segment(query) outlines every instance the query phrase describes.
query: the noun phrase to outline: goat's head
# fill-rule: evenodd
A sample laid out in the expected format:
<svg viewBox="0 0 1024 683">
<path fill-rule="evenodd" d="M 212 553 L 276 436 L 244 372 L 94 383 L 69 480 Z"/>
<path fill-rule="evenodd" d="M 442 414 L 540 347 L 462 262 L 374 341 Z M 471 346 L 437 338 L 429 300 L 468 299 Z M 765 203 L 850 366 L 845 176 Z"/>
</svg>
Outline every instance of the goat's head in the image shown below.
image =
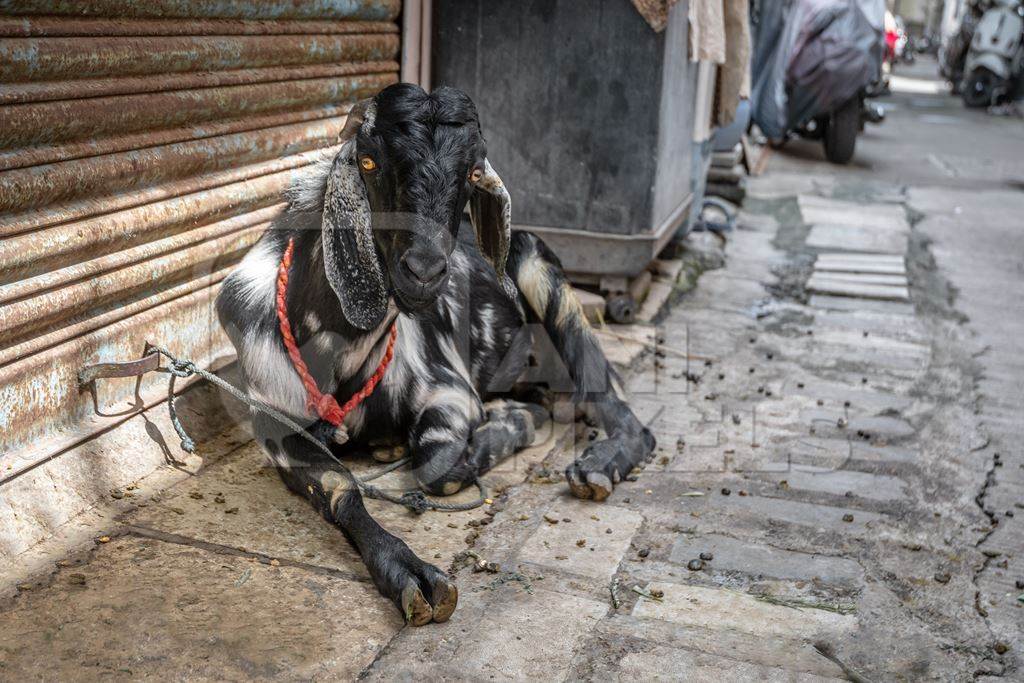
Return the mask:
<svg viewBox="0 0 1024 683">
<path fill-rule="evenodd" d="M 329 282 L 341 301 L 343 313 L 350 323 L 363 330 L 374 329 L 384 317 L 392 294 L 401 310 L 413 313 L 434 301 L 447 283 L 450 257 L 455 246 L 462 212 L 468 201 L 480 248 L 503 279 L 510 238 L 510 207 L 508 193 L 486 159 L 486 149 L 474 104 L 462 91 L 445 87 L 428 94 L 415 85 L 395 84 L 354 106 L 342 134 L 343 146 L 335 158 L 326 185 L 322 226 L 325 264 Z"/>
</svg>

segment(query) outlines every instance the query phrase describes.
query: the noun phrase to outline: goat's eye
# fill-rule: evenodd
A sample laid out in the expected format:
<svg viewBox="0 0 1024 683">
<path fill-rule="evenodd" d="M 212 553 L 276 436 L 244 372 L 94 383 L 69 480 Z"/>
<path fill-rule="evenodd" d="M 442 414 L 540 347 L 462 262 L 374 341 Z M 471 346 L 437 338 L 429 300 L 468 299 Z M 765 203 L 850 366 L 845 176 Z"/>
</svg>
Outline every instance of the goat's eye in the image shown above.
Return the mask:
<svg viewBox="0 0 1024 683">
<path fill-rule="evenodd" d="M 483 174 L 483 170 L 479 167 L 475 167 L 471 172 L 469 176 L 469 182 L 474 184 L 478 182 L 482 178 Z"/>
<path fill-rule="evenodd" d="M 364 156 L 360 158 L 360 165 L 363 170 L 369 172 L 376 170 L 377 166 L 374 160 L 368 156 Z"/>
</svg>

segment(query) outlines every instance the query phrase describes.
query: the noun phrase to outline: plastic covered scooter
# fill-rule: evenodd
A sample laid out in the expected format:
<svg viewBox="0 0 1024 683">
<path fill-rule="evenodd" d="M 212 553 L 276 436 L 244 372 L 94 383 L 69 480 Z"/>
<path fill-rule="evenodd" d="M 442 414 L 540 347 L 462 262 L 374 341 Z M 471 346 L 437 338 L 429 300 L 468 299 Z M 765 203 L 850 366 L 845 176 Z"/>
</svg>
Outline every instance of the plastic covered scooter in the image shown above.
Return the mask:
<svg viewBox="0 0 1024 683">
<path fill-rule="evenodd" d="M 753 119 L 770 139 L 778 140 L 816 118 L 837 111 L 861 93 L 879 77 L 884 50 L 884 0 L 792 0 L 787 2 L 760 0 L 752 14 L 754 38 L 752 62 L 752 91 Z"/>
<path fill-rule="evenodd" d="M 985 12 L 978 23 L 971 42 L 965 65 L 961 94 L 966 105 L 973 107 L 987 106 L 1010 95 L 1014 81 L 1024 69 L 1024 0 L 996 0 Z"/>
</svg>

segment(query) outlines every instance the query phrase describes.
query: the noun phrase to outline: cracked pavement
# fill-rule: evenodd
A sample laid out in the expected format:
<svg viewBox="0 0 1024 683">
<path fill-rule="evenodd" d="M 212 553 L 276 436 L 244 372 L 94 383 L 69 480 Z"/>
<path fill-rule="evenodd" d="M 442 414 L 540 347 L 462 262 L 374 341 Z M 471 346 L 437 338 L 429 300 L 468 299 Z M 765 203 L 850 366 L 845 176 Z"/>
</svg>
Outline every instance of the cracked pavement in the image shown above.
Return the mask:
<svg viewBox="0 0 1024 683">
<path fill-rule="evenodd" d="M 406 629 L 392 606 L 377 596 L 359 560 L 339 535 L 283 487 L 238 426 L 213 440 L 225 454 L 199 473 L 95 523 L 93 536 L 106 538 L 65 559 L 5 602 L 0 633 L 0 679 L 89 678 L 464 680 L 844 680 L 852 671 L 871 681 L 1020 680 L 1024 519 L 1024 365 L 1018 352 L 1024 332 L 1024 159 L 1020 121 L 966 111 L 952 96 L 925 93 L 935 65 L 923 59 L 902 77 L 917 88 L 886 98 L 889 120 L 863 135 L 850 167 L 827 165 L 816 143 L 795 141 L 771 158 L 766 175 L 752 180 L 739 226 L 728 238 L 723 267 L 703 272 L 692 290 L 693 265 L 723 250 L 711 235 L 693 235 L 672 304 L 652 328 L 638 326 L 601 337 L 616 359 L 631 362 L 626 384 L 639 415 L 655 429 L 659 445 L 654 461 L 600 504 L 571 498 L 560 473 L 591 435 L 585 425 L 557 427 L 487 480 L 496 491 L 494 503 L 479 511 L 418 516 L 371 501 L 372 512 L 424 558 L 453 570 L 460 588 L 460 606 L 448 624 Z M 660 352 L 645 352 L 621 336 L 657 339 Z M 498 564 L 475 572 L 479 560 Z"/>
</svg>

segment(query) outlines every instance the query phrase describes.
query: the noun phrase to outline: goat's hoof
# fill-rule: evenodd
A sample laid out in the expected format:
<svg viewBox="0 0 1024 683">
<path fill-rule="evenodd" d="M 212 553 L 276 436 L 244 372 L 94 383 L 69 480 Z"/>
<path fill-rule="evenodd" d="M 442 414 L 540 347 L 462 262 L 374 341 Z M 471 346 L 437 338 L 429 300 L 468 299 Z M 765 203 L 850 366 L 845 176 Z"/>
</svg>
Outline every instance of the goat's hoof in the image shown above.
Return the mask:
<svg viewBox="0 0 1024 683">
<path fill-rule="evenodd" d="M 433 583 L 433 600 L 434 600 L 432 620 L 437 623 L 441 623 L 447 621 L 455 610 L 458 600 L 458 590 L 454 583 L 445 578 L 440 578 Z"/>
<path fill-rule="evenodd" d="M 618 436 L 591 444 L 577 460 L 570 464 L 566 471 L 566 478 L 573 495 L 579 498 L 602 501 L 610 496 L 616 483 L 635 466 L 645 461 L 650 454 L 653 447 L 646 438 Z"/>
<path fill-rule="evenodd" d="M 372 456 L 375 461 L 383 463 L 390 463 L 395 462 L 406 455 L 406 448 L 400 445 L 398 446 L 375 448 L 372 452 Z"/>
<path fill-rule="evenodd" d="M 439 623 L 447 621 L 456 608 L 458 600 L 458 590 L 454 583 L 440 570 L 432 565 L 421 563 L 418 568 L 413 568 L 406 576 L 405 582 L 398 597 L 398 604 L 407 623 L 413 626 L 422 626 L 433 621 Z"/>
<path fill-rule="evenodd" d="M 612 493 L 614 485 L 610 479 L 605 474 L 597 472 L 592 472 L 587 475 L 587 481 L 589 486 L 593 492 L 593 498 L 597 501 L 603 501 Z"/>
<path fill-rule="evenodd" d="M 578 498 L 585 499 L 589 499 L 593 497 L 593 492 L 590 488 L 587 482 L 583 479 L 583 475 L 575 462 L 566 469 L 566 477 L 572 493 Z"/>
<path fill-rule="evenodd" d="M 406 622 L 414 626 L 421 626 L 430 622 L 433 617 L 433 612 L 431 606 L 424 597 L 420 589 L 414 581 L 410 581 L 402 591 L 401 602 L 402 609 Z"/>
</svg>

